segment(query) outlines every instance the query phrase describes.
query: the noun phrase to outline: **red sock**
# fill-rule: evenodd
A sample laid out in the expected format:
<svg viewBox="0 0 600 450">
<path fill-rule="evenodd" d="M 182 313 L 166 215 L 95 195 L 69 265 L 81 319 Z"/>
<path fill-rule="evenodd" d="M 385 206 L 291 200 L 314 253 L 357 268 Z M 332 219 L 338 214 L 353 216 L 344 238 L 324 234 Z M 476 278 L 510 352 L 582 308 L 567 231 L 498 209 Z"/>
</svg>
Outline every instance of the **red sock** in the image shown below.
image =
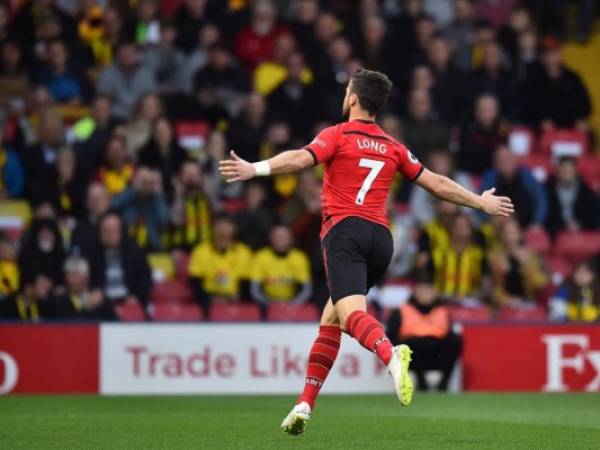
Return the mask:
<svg viewBox="0 0 600 450">
<path fill-rule="evenodd" d="M 347 317 L 346 324 L 346 331 L 359 342 L 362 346 L 371 351 L 375 352 L 382 362 L 387 365 L 392 355 L 393 346 L 387 337 L 381 324 L 373 317 L 367 313 L 362 311 L 354 311 Z"/>
<path fill-rule="evenodd" d="M 313 408 L 319 392 L 333 365 L 339 350 L 341 338 L 341 329 L 337 326 L 328 326 L 322 325 L 319 330 L 319 334 L 314 343 L 310 351 L 304 389 L 297 403 L 305 401 Z"/>
</svg>

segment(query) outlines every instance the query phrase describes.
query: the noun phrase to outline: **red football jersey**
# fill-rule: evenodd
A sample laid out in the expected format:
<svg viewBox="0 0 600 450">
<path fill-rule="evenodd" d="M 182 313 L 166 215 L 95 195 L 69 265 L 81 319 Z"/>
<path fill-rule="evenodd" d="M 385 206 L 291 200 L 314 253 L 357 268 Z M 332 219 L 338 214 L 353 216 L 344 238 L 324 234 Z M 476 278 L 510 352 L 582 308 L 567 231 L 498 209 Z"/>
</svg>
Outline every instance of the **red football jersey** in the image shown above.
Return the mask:
<svg viewBox="0 0 600 450">
<path fill-rule="evenodd" d="M 322 196 L 322 206 L 323 220 L 321 238 L 337 223 L 349 216 L 356 216 L 388 227 L 388 217 L 386 209 L 386 200 L 392 184 L 395 173 L 399 172 L 410 181 L 415 180 L 423 170 L 423 166 L 406 147 L 389 136 L 375 122 L 360 120 L 354 120 L 323 129 L 305 149 L 311 152 L 316 164 L 323 163 L 325 167 Z"/>
</svg>

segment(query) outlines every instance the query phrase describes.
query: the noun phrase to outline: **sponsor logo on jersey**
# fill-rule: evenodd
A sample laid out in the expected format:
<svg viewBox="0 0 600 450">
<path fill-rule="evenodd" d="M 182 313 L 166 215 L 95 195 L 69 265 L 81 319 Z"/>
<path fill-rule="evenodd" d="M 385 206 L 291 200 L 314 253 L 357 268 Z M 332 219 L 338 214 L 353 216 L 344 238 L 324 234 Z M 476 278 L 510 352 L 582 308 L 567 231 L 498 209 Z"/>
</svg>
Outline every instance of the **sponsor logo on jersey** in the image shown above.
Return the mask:
<svg viewBox="0 0 600 450">
<path fill-rule="evenodd" d="M 362 139 L 356 139 L 356 144 L 360 150 L 372 150 L 382 154 L 384 154 L 387 152 L 387 148 L 386 144 L 378 142 L 371 139 L 366 138 Z"/>
<path fill-rule="evenodd" d="M 411 153 L 413 152 L 408 151 L 408 157 L 410 161 L 414 164 L 417 164 L 419 162 L 417 158 Z"/>
</svg>

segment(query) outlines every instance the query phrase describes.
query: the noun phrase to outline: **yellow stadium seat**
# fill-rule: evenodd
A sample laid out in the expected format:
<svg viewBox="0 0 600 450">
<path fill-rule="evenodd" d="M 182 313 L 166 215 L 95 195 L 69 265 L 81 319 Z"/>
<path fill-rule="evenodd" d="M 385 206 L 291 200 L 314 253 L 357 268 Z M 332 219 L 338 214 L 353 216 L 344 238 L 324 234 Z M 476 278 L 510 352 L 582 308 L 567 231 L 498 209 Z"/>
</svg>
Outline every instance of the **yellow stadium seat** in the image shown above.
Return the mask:
<svg viewBox="0 0 600 450">
<path fill-rule="evenodd" d="M 171 257 L 168 253 L 153 253 L 148 255 L 148 260 L 150 265 L 152 269 L 153 278 L 155 282 L 161 282 L 173 279 L 176 272 L 174 263 Z"/>
</svg>

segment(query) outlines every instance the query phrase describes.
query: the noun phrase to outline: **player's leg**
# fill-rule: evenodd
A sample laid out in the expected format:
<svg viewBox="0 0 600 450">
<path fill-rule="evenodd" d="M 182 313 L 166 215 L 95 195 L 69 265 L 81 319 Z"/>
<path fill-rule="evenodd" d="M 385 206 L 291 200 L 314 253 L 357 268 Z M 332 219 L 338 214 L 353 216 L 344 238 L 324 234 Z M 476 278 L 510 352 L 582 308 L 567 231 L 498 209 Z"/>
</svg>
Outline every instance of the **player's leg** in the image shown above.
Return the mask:
<svg viewBox="0 0 600 450">
<path fill-rule="evenodd" d="M 320 322 L 319 333 L 310 350 L 304 388 L 302 393 L 298 399 L 297 403 L 283 421 L 281 425 L 282 430 L 290 434 L 299 434 L 303 432 L 313 410 L 318 394 L 332 367 L 339 351 L 341 336 L 340 326 L 336 311 L 330 298 L 324 309 Z"/>
</svg>

